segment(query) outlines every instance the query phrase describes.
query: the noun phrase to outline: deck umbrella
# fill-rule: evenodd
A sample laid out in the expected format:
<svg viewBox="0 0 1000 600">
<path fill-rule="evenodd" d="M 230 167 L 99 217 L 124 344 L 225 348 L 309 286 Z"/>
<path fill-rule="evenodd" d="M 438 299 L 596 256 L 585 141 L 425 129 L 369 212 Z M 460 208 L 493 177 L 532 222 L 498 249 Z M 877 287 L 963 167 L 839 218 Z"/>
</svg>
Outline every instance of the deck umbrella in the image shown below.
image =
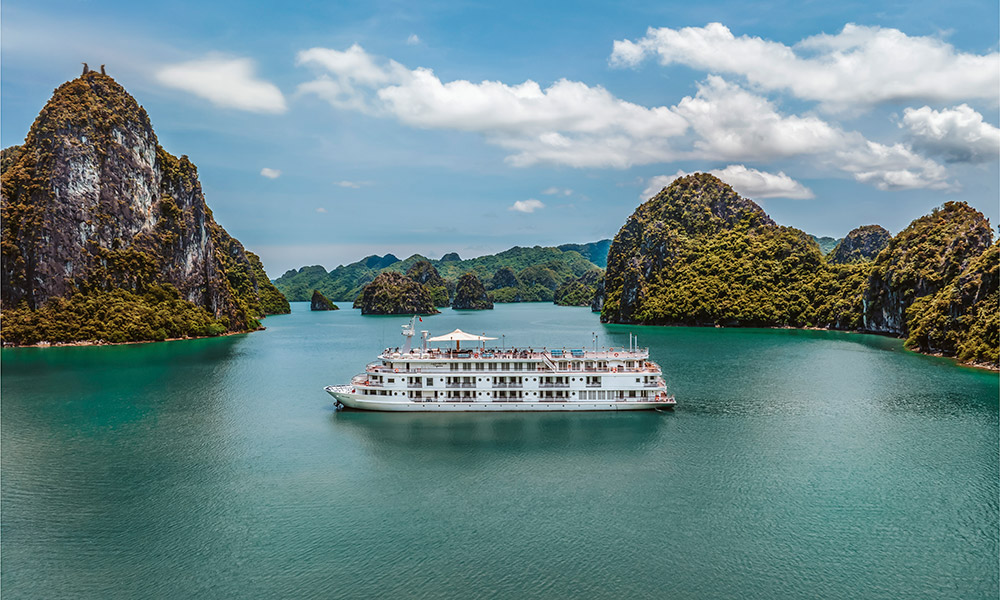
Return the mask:
<svg viewBox="0 0 1000 600">
<path fill-rule="evenodd" d="M 453 330 L 453 332 L 439 336 L 429 338 L 428 341 L 435 342 L 443 342 L 454 341 L 456 344 L 456 350 L 460 350 L 460 341 L 473 341 L 475 342 L 498 339 L 496 338 L 476 335 L 467 333 L 459 329 Z"/>
</svg>

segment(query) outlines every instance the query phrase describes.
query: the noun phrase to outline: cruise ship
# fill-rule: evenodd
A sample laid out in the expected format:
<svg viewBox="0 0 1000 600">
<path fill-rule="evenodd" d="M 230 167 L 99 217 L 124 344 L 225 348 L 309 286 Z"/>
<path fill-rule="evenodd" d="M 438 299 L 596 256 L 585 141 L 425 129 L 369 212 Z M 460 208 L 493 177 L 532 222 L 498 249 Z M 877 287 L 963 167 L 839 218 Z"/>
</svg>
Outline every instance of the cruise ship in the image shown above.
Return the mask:
<svg viewBox="0 0 1000 600">
<path fill-rule="evenodd" d="M 383 411 L 425 412 L 586 411 L 673 409 L 676 400 L 667 391 L 660 367 L 649 359 L 648 348 L 628 348 L 576 349 L 487 348 L 484 342 L 496 339 L 467 333 L 457 329 L 446 335 L 430 338 L 427 331 L 421 331 L 421 346 L 413 349 L 414 323 L 413 319 L 403 329 L 404 343 L 402 347 L 386 349 L 347 385 L 328 386 L 324 389 L 336 399 L 337 408 Z M 448 342 L 448 348 L 429 348 L 429 342 Z M 474 343 L 473 348 L 461 349 L 461 342 Z"/>
</svg>

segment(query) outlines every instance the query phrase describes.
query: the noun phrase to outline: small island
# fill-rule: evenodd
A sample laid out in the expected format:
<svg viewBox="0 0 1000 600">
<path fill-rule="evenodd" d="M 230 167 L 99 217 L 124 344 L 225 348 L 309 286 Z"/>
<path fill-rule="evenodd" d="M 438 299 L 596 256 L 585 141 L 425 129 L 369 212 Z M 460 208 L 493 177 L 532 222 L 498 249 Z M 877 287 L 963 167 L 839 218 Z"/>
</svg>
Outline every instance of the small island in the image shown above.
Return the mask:
<svg viewBox="0 0 1000 600">
<path fill-rule="evenodd" d="M 311 300 L 310 307 L 310 311 L 324 311 L 339 310 L 339 307 L 327 298 L 318 290 L 314 289 Z"/>
<path fill-rule="evenodd" d="M 363 315 L 435 314 L 439 313 L 425 287 L 419 283 L 400 273 L 390 271 L 381 273 L 370 283 L 364 287 L 354 302 L 354 308 L 360 308 Z"/>
<path fill-rule="evenodd" d="M 452 304 L 452 309 L 463 310 L 492 310 L 494 306 L 484 286 L 477 276 L 471 272 L 467 272 L 459 279 L 456 290 L 455 297 Z"/>
</svg>

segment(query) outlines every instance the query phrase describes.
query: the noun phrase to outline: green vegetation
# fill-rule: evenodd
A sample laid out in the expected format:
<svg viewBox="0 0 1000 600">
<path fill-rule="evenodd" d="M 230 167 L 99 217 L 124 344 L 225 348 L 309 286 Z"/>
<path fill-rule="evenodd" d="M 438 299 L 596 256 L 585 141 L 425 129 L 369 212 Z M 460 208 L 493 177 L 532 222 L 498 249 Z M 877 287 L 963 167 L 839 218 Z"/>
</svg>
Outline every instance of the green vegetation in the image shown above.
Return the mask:
<svg viewBox="0 0 1000 600">
<path fill-rule="evenodd" d="M 457 284 L 454 300 L 452 305 L 454 309 L 465 310 L 490 310 L 494 308 L 493 303 L 490 299 L 483 284 L 475 274 L 470 272 L 463 275 L 459 280 Z"/>
<path fill-rule="evenodd" d="M 561 285 L 556 290 L 554 294 L 554 303 L 563 306 L 590 306 L 595 298 L 598 283 L 603 276 L 603 271 L 595 269 L 586 273 L 578 279 Z"/>
<path fill-rule="evenodd" d="M 23 145 L 4 149 L 0 165 L 2 172 L 2 294 L 4 343 L 91 341 L 138 341 L 259 329 L 260 316 L 290 311 L 287 301 L 268 279 L 260 261 L 216 223 L 204 200 L 195 166 L 185 156 L 175 157 L 159 146 L 145 111 L 114 79 L 92 71 L 59 87 L 33 124 Z M 146 220 L 150 207 L 156 219 L 151 227 Z M 79 190 L 91 187 L 98 201 Z M 151 198 L 151 207 L 137 204 L 143 198 Z M 176 318 L 168 318 L 163 312 L 176 311 Z"/>
<path fill-rule="evenodd" d="M 439 312 L 434 306 L 432 301 L 424 286 L 398 272 L 385 272 L 380 274 L 369 284 L 360 293 L 354 303 L 354 308 L 360 308 L 363 315 L 412 314 L 434 314 Z"/>
<path fill-rule="evenodd" d="M 681 178 L 635 211 L 615 238 L 610 251 L 602 318 L 606 322 L 751 326 L 811 326 L 890 333 L 907 337 L 907 347 L 956 356 L 962 360 L 997 365 L 998 336 L 997 248 L 987 219 L 966 204 L 952 202 L 917 220 L 892 240 L 881 226 L 866 226 L 851 232 L 825 260 L 814 238 L 796 229 L 778 226 L 756 205 L 710 175 L 698 174 Z M 600 290 L 595 295 L 595 304 L 600 304 Z"/>
<path fill-rule="evenodd" d="M 231 328 L 225 319 L 217 320 L 207 311 L 180 298 L 178 291 L 170 284 L 150 286 L 141 294 L 122 289 L 102 290 L 75 293 L 65 298 L 60 297 L 50 298 L 39 310 L 31 310 L 24 301 L 17 308 L 3 311 L 2 339 L 5 344 L 29 345 L 38 343 L 103 342 L 117 343 L 143 341 L 160 341 L 170 338 L 178 338 L 221 335 Z"/>
<path fill-rule="evenodd" d="M 588 271 L 594 269 L 595 265 L 575 251 L 564 251 L 557 248 L 536 246 L 532 248 L 516 247 L 497 254 L 463 260 L 453 253 L 436 262 L 418 254 L 401 261 L 390 255 L 383 257 L 371 256 L 349 265 L 341 266 L 328 273 L 320 266 L 304 267 L 298 270 L 290 270 L 273 282 L 292 301 L 307 301 L 312 289 L 318 289 L 334 301 L 353 301 L 364 287 L 382 272 L 410 273 L 415 268 L 414 275 L 428 272 L 426 264 L 433 268 L 452 296 L 459 276 L 472 271 L 482 282 L 489 282 L 486 286 L 494 302 L 552 301 L 555 289 L 561 284 L 578 278 Z M 521 279 L 512 285 L 495 285 L 494 276 L 506 268 Z M 442 291 L 429 289 L 437 306 L 446 306 Z M 430 287 L 440 287 L 439 283 Z"/>
<path fill-rule="evenodd" d="M 556 247 L 564 252 L 571 251 L 575 251 L 594 264 L 603 269 L 607 267 L 607 258 L 612 240 L 607 239 L 585 244 L 564 244 Z"/>
<path fill-rule="evenodd" d="M 322 311 L 339 310 L 339 307 L 324 296 L 318 290 L 314 290 L 312 296 L 310 304 L 310 310 L 315 311 Z"/>
<path fill-rule="evenodd" d="M 419 260 L 411 265 L 406 272 L 406 276 L 423 285 L 430 296 L 435 307 L 445 307 L 450 305 L 450 298 L 448 286 L 446 282 L 440 275 L 433 265 L 428 260 Z"/>
<path fill-rule="evenodd" d="M 822 254 L 827 255 L 835 248 L 840 241 L 839 239 L 830 237 L 818 237 L 813 235 L 812 238 L 818 245 Z"/>
<path fill-rule="evenodd" d="M 887 246 L 891 238 L 890 232 L 878 225 L 866 225 L 853 230 L 837 244 L 828 257 L 829 262 L 835 264 L 842 264 L 871 261 Z"/>
</svg>

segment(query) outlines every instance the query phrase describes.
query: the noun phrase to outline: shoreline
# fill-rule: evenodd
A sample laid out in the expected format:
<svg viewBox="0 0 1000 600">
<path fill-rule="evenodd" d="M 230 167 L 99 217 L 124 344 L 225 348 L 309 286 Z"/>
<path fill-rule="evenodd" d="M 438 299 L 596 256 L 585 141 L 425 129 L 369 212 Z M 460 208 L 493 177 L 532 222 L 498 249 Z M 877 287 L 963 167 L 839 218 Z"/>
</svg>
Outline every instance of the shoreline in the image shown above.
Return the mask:
<svg viewBox="0 0 1000 600">
<path fill-rule="evenodd" d="M 167 338 L 163 340 L 143 340 L 120 342 L 96 341 L 57 342 L 53 343 L 47 342 L 40 342 L 33 344 L 24 344 L 18 345 L 14 344 L 1 346 L 3 349 L 30 348 L 84 347 L 95 346 L 116 346 L 146 344 L 203 339 L 211 339 L 238 335 L 242 335 L 264 330 L 267 328 L 262 325 L 259 329 L 228 332 L 213 336 L 199 336 L 175 338 Z"/>
</svg>

